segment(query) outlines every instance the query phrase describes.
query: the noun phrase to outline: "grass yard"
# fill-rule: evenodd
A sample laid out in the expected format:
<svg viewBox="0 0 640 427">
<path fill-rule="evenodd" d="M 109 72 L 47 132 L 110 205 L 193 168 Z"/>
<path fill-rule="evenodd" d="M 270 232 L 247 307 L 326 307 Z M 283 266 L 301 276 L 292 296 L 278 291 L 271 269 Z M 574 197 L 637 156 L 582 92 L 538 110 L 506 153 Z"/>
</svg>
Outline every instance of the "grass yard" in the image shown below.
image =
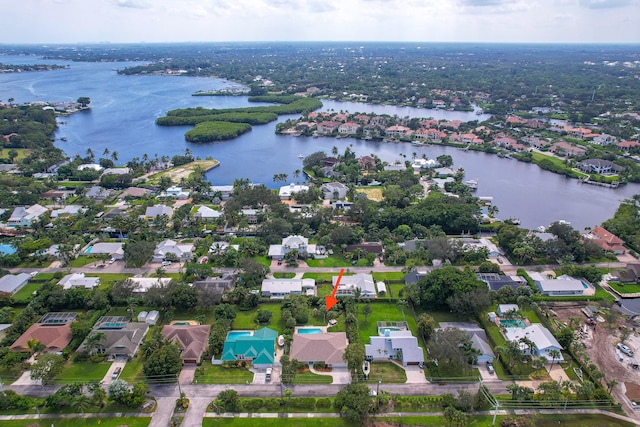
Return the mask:
<svg viewBox="0 0 640 427">
<path fill-rule="evenodd" d="M 304 273 L 302 278 L 308 278 L 316 280 L 316 286 L 324 283 L 332 284 L 332 277 L 338 276 L 339 272 L 334 273 Z M 345 272 L 342 276 L 354 275 L 354 273 L 349 273 Z"/>
<path fill-rule="evenodd" d="M 133 276 L 133 274 L 121 273 L 101 273 L 99 274 L 88 274 L 87 277 L 99 277 L 101 285 L 113 284 L 117 281 L 121 281 Z"/>
<path fill-rule="evenodd" d="M 267 326 L 273 329 L 278 330 L 284 326 L 282 323 L 281 318 L 280 303 L 264 303 L 259 305 L 259 307 L 255 309 L 247 311 L 237 311 L 236 317 L 232 324 L 232 330 L 252 330 Z M 273 313 L 271 320 L 268 324 L 258 324 L 254 320 L 258 310 L 267 310 Z"/>
<path fill-rule="evenodd" d="M 195 160 L 195 161 L 179 166 L 168 169 L 152 175 L 148 179 L 147 184 L 159 184 L 160 177 L 167 176 L 175 183 L 179 182 L 183 178 L 188 178 L 198 167 L 206 171 L 210 170 L 219 165 L 219 161 L 215 160 Z"/>
<path fill-rule="evenodd" d="M 271 261 L 269 258 L 268 260 L 266 256 L 259 256 L 255 257 L 255 259 L 256 261 L 266 266 L 266 267 L 270 267 L 271 263 Z"/>
<path fill-rule="evenodd" d="M 404 278 L 405 274 L 401 272 L 383 272 L 379 273 L 374 273 L 372 274 L 374 281 L 379 282 L 379 281 L 390 282 L 400 282 L 404 285 Z"/>
<path fill-rule="evenodd" d="M 415 319 L 412 314 L 410 308 L 404 308 L 404 317 L 401 310 L 395 303 L 371 303 L 372 312 L 367 319 L 361 314 L 363 304 L 361 303 L 358 308 L 358 314 L 359 338 L 361 343 L 365 344 L 370 342 L 369 336 L 378 336 L 377 321 L 406 321 L 413 335 L 417 336 L 417 327 Z"/>
<path fill-rule="evenodd" d="M 326 375 L 321 375 L 315 374 L 310 371 L 306 368 L 303 372 L 297 372 L 293 382 L 293 384 L 331 384 L 333 380 L 332 376 Z"/>
<path fill-rule="evenodd" d="M 621 294 L 623 294 L 640 293 L 640 285 L 638 284 L 625 284 L 618 282 L 608 282 L 609 286 L 613 289 Z"/>
<path fill-rule="evenodd" d="M 352 267 L 352 262 L 341 256 L 337 255 L 331 255 L 326 258 L 322 259 L 310 259 L 305 261 L 309 267 L 324 267 L 328 268 L 337 267 Z"/>
<path fill-rule="evenodd" d="M 36 283 L 29 282 L 12 297 L 15 302 L 19 304 L 22 303 L 28 303 L 33 297 L 33 292 L 39 290 L 42 285 L 42 282 Z"/>
<path fill-rule="evenodd" d="M 254 374 L 245 368 L 229 368 L 217 365 L 212 365 L 204 362 L 197 370 L 197 374 L 194 378 L 194 383 L 201 384 L 244 384 L 252 382 Z"/>
<path fill-rule="evenodd" d="M 125 380 L 130 384 L 137 381 L 144 380 L 145 378 L 143 371 L 143 365 L 142 361 L 140 357 L 137 357 L 127 362 L 120 375 L 119 378 Z"/>
<path fill-rule="evenodd" d="M 273 274 L 276 279 L 282 278 L 285 279 L 290 279 L 295 277 L 296 273 L 292 272 L 277 272 Z"/>
<path fill-rule="evenodd" d="M 390 298 L 403 298 L 404 294 L 405 285 L 403 284 L 399 284 L 393 283 L 395 284 L 389 284 L 385 287 L 387 287 L 387 297 Z"/>
<path fill-rule="evenodd" d="M 80 256 L 79 256 L 75 259 L 71 261 L 71 267 L 78 268 L 94 262 L 99 261 L 99 259 L 95 257 L 84 256 L 82 255 Z"/>
<path fill-rule="evenodd" d="M 426 310 L 421 307 L 414 307 L 416 318 L 420 316 L 423 312 L 429 315 L 437 322 L 455 322 L 470 321 L 473 319 L 466 319 L 460 318 L 460 316 L 448 311 L 430 311 Z"/>
<path fill-rule="evenodd" d="M 380 378 L 382 384 L 399 383 L 405 383 L 407 379 L 405 370 L 403 368 L 392 362 L 375 361 L 370 364 L 370 373 L 368 383 L 375 384 Z"/>
<path fill-rule="evenodd" d="M 367 197 L 369 200 L 378 201 L 378 202 L 383 200 L 382 189 L 379 187 L 357 187 L 356 189 L 356 193 L 364 193 Z"/>
<path fill-rule="evenodd" d="M 80 381 L 102 381 L 112 363 L 108 362 L 94 363 L 90 361 L 74 362 L 70 360 L 65 365 L 62 372 L 56 378 L 56 384 L 65 384 L 76 383 Z"/>
<path fill-rule="evenodd" d="M 54 424 L 59 426 L 70 427 L 85 427 L 89 426 L 112 427 L 120 427 L 124 426 L 131 427 L 145 427 L 149 425 L 151 421 L 151 416 L 135 417 L 127 417 L 116 416 L 107 418 L 83 418 L 47 419 L 46 421 L 28 420 L 2 420 L 3 427 L 47 427 Z"/>
</svg>

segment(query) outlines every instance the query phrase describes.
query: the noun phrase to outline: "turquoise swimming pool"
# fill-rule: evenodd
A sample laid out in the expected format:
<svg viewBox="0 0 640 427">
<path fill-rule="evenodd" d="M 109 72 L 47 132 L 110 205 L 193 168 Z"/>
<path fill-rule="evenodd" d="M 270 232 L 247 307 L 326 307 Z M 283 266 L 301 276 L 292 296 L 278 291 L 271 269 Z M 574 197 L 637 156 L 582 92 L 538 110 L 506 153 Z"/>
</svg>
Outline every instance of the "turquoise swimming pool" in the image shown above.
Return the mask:
<svg viewBox="0 0 640 427">
<path fill-rule="evenodd" d="M 526 326 L 525 322 L 519 319 L 500 319 L 500 324 L 505 327 L 518 328 L 524 329 Z"/>
<path fill-rule="evenodd" d="M 394 331 L 398 331 L 402 330 L 400 328 L 392 327 L 385 327 L 379 329 L 379 334 L 383 336 L 389 335 L 388 334 L 389 332 Z"/>
<path fill-rule="evenodd" d="M 91 252 L 93 248 L 93 246 L 90 246 L 90 248 L 89 246 L 85 252 L 86 253 L 88 254 L 91 253 Z"/>
<path fill-rule="evenodd" d="M 319 334 L 323 333 L 322 329 L 318 328 L 299 328 L 297 331 L 298 334 Z"/>
<path fill-rule="evenodd" d="M 0 244 L 0 255 L 4 254 L 8 255 L 15 254 L 16 252 L 16 248 L 9 244 Z"/>
<path fill-rule="evenodd" d="M 250 336 L 254 333 L 251 331 L 229 331 L 227 335 L 227 340 L 234 340 L 242 336 Z"/>
</svg>

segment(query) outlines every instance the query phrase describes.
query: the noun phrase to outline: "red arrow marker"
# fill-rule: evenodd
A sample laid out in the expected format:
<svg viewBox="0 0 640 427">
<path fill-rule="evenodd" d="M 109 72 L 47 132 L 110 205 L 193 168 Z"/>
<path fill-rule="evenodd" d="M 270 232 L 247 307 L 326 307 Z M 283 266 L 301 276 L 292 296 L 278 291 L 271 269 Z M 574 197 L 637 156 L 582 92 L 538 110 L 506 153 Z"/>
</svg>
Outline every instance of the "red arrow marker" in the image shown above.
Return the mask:
<svg viewBox="0 0 640 427">
<path fill-rule="evenodd" d="M 329 311 L 338 301 L 336 297 L 335 297 L 337 290 L 342 278 L 345 269 L 341 269 L 337 280 L 330 296 L 325 296 L 325 300 L 326 310 Z"/>
</svg>

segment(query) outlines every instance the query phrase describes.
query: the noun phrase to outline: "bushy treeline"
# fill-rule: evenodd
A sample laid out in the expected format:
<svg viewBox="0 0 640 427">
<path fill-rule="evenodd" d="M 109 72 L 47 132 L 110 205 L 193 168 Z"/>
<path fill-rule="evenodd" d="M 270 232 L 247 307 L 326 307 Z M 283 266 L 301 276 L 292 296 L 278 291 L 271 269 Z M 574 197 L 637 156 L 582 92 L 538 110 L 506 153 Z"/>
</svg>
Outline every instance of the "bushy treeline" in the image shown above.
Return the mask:
<svg viewBox="0 0 640 427">
<path fill-rule="evenodd" d="M 230 139 L 240 135 L 251 130 L 251 125 L 244 123 L 218 122 L 204 122 L 196 125 L 196 127 L 185 134 L 185 138 L 188 142 L 201 143 Z"/>
</svg>

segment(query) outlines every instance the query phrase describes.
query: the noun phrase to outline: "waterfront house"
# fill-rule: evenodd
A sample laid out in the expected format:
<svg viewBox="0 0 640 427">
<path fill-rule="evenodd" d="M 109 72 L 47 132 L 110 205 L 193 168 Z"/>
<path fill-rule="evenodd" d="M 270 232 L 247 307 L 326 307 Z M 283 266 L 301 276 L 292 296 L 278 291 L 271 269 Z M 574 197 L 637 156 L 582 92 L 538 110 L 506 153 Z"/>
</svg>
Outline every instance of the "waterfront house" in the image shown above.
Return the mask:
<svg viewBox="0 0 640 427">
<path fill-rule="evenodd" d="M 236 331 L 231 331 L 225 340 L 221 360 L 229 362 L 238 361 L 245 361 L 257 368 L 264 368 L 272 366 L 275 360 L 274 356 L 276 339 L 278 335 L 277 331 L 265 327 L 244 335 L 237 335 L 233 333 Z"/>
<path fill-rule="evenodd" d="M 375 158 L 371 156 L 366 155 L 361 157 L 357 159 L 360 169 L 365 170 L 376 170 L 377 164 L 376 165 L 376 160 Z"/>
<path fill-rule="evenodd" d="M 317 133 L 322 134 L 330 134 L 337 130 L 338 128 L 341 124 L 340 122 L 328 121 L 323 121 L 317 124 Z"/>
<path fill-rule="evenodd" d="M 588 159 L 581 162 L 577 165 L 579 169 L 583 172 L 587 173 L 604 174 L 615 174 L 622 170 L 622 167 L 619 166 L 608 160 L 600 159 Z"/>
<path fill-rule="evenodd" d="M 389 137 L 395 138 L 398 137 L 402 137 L 411 135 L 412 131 L 410 128 L 403 126 L 395 125 L 389 127 L 385 129 L 385 134 Z"/>
<path fill-rule="evenodd" d="M 159 195 L 161 197 L 165 197 L 172 198 L 180 200 L 187 200 L 190 196 L 190 191 L 186 190 L 181 187 L 171 186 Z"/>
<path fill-rule="evenodd" d="M 366 298 L 371 299 L 376 298 L 376 290 L 375 283 L 371 274 L 365 274 L 362 273 L 354 275 L 348 276 L 343 276 L 338 287 L 336 294 L 337 297 L 346 296 L 356 296 L 356 289 L 358 289 L 360 293 L 360 298 Z M 336 285 L 338 276 L 332 276 L 332 287 Z"/>
<path fill-rule="evenodd" d="M 296 359 L 300 362 L 311 365 L 316 362 L 323 362 L 329 367 L 346 367 L 347 365 L 343 358 L 348 342 L 345 332 L 336 332 L 312 334 L 301 334 L 297 332 L 294 333 L 290 352 L 290 360 Z"/>
<path fill-rule="evenodd" d="M 359 124 L 351 122 L 348 122 L 343 124 L 338 127 L 338 133 L 343 134 L 356 134 L 361 126 Z"/>
<path fill-rule="evenodd" d="M 212 185 L 210 188 L 210 194 L 214 196 L 219 196 L 221 200 L 225 201 L 229 199 L 233 193 L 234 190 L 233 185 L 222 185 L 218 186 Z"/>
<path fill-rule="evenodd" d="M 12 295 L 16 293 L 26 285 L 31 277 L 28 273 L 19 273 L 15 275 L 8 274 L 0 278 L 0 293 L 8 293 Z"/>
<path fill-rule="evenodd" d="M 559 156 L 567 156 L 571 157 L 576 156 L 582 156 L 586 153 L 586 149 L 582 147 L 571 144 L 565 141 L 559 141 L 550 146 L 549 151 Z"/>
<path fill-rule="evenodd" d="M 592 229 L 590 233 L 584 236 L 590 241 L 605 251 L 612 252 L 617 255 L 625 254 L 627 250 L 624 246 L 624 241 L 617 236 L 600 226 L 597 226 Z"/>
<path fill-rule="evenodd" d="M 288 279 L 281 278 L 279 279 L 263 279 L 261 287 L 261 292 L 263 297 L 268 297 L 271 299 L 282 299 L 289 295 L 300 295 L 315 296 L 316 292 L 316 285 L 314 279 L 298 279 L 294 278 Z"/>
<path fill-rule="evenodd" d="M 616 271 L 620 282 L 625 283 L 637 283 L 640 279 L 640 263 L 629 263 L 625 265 L 624 269 Z"/>
<path fill-rule="evenodd" d="M 411 331 L 406 330 L 400 331 L 390 330 L 388 329 L 383 332 L 381 336 L 370 336 L 370 344 L 365 344 L 365 355 L 368 360 L 399 360 L 403 366 L 413 365 L 417 365 L 424 362 L 424 354 L 423 349 L 419 347 L 417 338 L 412 335 Z"/>
<path fill-rule="evenodd" d="M 207 346 L 211 327 L 210 325 L 165 325 L 162 329 L 161 333 L 164 338 L 171 340 L 177 343 L 180 349 L 180 357 L 183 364 L 196 364 L 200 363 L 203 354 Z"/>
</svg>

